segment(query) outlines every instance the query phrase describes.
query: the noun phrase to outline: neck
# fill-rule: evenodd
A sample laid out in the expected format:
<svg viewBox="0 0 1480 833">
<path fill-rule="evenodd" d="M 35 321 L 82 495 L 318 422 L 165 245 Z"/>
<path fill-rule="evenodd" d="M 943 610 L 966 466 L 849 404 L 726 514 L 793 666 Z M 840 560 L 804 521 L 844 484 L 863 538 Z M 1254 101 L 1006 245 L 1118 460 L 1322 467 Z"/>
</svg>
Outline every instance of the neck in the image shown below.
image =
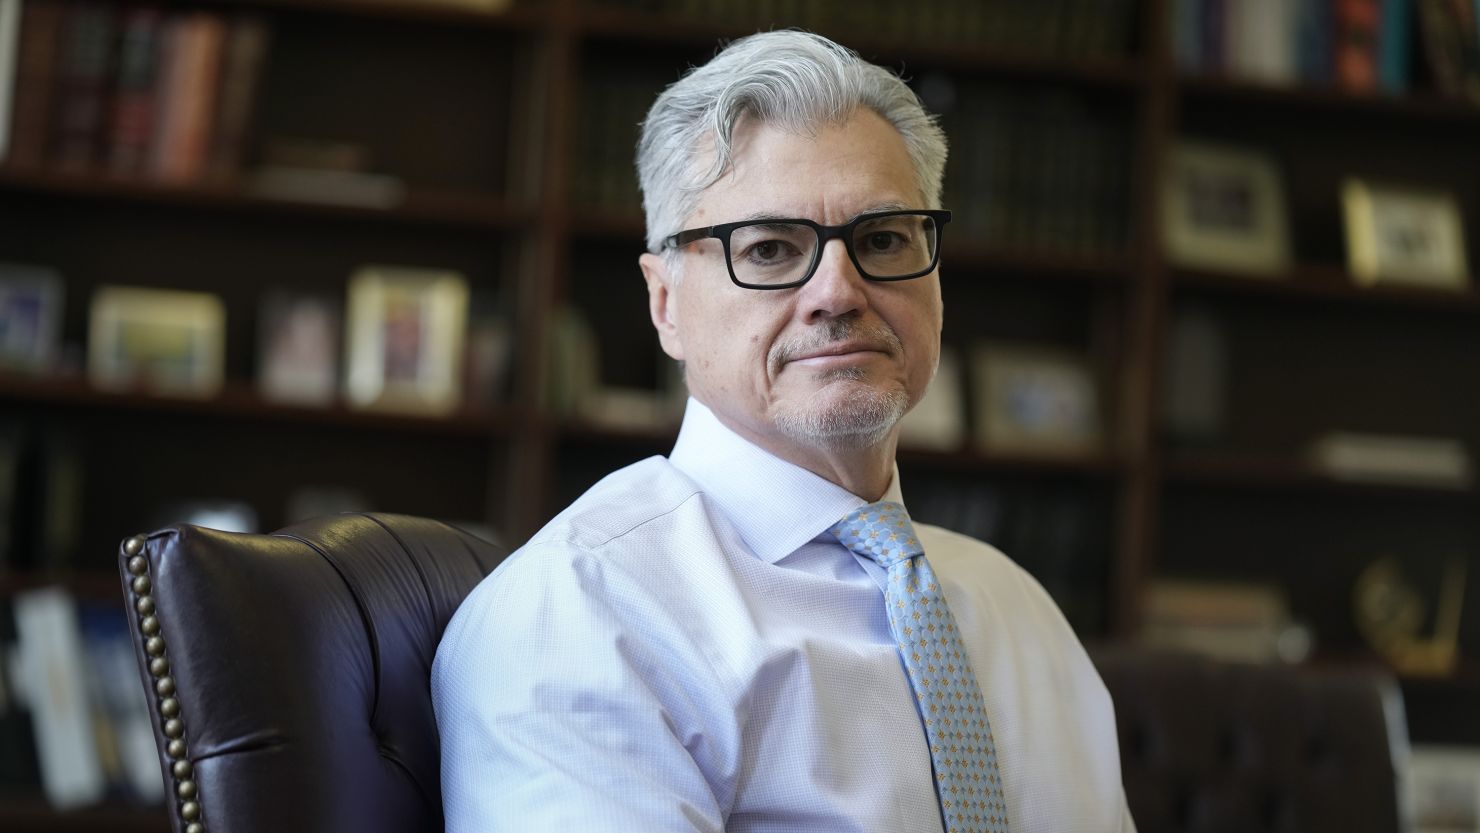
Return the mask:
<svg viewBox="0 0 1480 833">
<path fill-rule="evenodd" d="M 899 428 L 892 429 L 880 442 L 864 446 L 819 447 L 795 443 L 786 438 L 749 430 L 746 426 L 733 423 L 723 415 L 715 412 L 721 423 L 750 442 L 777 457 L 807 470 L 870 502 L 879 501 L 892 483 Z"/>
</svg>

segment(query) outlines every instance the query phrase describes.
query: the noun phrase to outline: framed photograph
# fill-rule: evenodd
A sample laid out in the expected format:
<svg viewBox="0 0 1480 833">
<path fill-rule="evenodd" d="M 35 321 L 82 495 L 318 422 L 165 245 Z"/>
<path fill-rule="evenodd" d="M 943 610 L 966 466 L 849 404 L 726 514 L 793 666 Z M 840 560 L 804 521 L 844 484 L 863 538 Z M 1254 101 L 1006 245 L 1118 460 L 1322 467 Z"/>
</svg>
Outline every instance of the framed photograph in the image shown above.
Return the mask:
<svg viewBox="0 0 1480 833">
<path fill-rule="evenodd" d="M 1473 747 L 1416 745 L 1412 749 L 1405 783 L 1414 833 L 1480 833 L 1480 748 Z"/>
<path fill-rule="evenodd" d="M 366 266 L 352 276 L 348 292 L 347 374 L 345 388 L 351 406 L 426 414 L 443 414 L 456 410 L 461 400 L 469 292 L 468 282 L 461 274 L 451 271 L 399 266 Z"/>
<path fill-rule="evenodd" d="M 1277 277 L 1289 267 L 1288 229 L 1281 176 L 1273 158 L 1255 151 L 1195 142 L 1182 142 L 1173 150 L 1165 176 L 1164 239 L 1170 261 L 1181 266 Z"/>
<path fill-rule="evenodd" d="M 46 267 L 0 262 L 0 370 L 28 372 L 46 372 L 54 366 L 60 345 L 61 315 L 64 289 L 61 277 L 55 270 Z"/>
<path fill-rule="evenodd" d="M 958 450 L 964 445 L 966 437 L 964 384 L 959 353 L 948 346 L 942 346 L 937 370 L 934 378 L 921 401 L 902 419 L 900 426 L 900 443 L 907 447 L 943 451 Z"/>
<path fill-rule="evenodd" d="M 1096 450 L 1102 443 L 1101 416 L 1097 386 L 1088 359 L 1072 352 L 1043 347 L 986 343 L 976 347 L 973 365 L 977 441 L 985 449 L 997 451 L 1052 453 L 1081 453 Z"/>
<path fill-rule="evenodd" d="M 224 380 L 225 310 L 220 298 L 211 294 L 127 287 L 105 286 L 97 289 L 91 304 L 88 361 L 88 374 L 94 385 L 109 389 L 147 388 L 170 394 L 207 396 L 218 392 Z"/>
<path fill-rule="evenodd" d="M 1349 270 L 1359 285 L 1405 285 L 1447 290 L 1466 290 L 1470 285 L 1460 209 L 1454 194 L 1438 190 L 1376 184 L 1353 178 L 1343 183 L 1342 196 Z"/>
<path fill-rule="evenodd" d="M 274 401 L 301 405 L 326 406 L 336 398 L 339 381 L 338 370 L 341 339 L 342 303 L 336 298 L 275 290 L 263 298 L 259 321 L 258 384 L 263 396 Z"/>
</svg>

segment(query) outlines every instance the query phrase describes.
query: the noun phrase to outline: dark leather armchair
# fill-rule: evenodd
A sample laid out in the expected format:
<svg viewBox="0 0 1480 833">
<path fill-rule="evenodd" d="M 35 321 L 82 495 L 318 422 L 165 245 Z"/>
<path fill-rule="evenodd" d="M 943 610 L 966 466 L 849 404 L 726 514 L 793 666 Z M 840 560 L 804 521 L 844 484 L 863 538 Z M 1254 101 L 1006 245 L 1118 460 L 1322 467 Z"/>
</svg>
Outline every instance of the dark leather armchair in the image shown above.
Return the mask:
<svg viewBox="0 0 1480 833">
<path fill-rule="evenodd" d="M 429 692 L 430 666 L 443 630 L 461 600 L 506 552 L 438 522 L 393 515 L 344 515 L 299 524 L 271 535 L 237 535 L 183 525 L 123 542 L 121 567 L 143 679 L 148 690 L 176 833 L 407 833 L 442 830 L 439 742 Z M 1135 649 L 1108 649 L 1092 654 L 1116 703 L 1126 794 L 1141 833 L 1399 830 L 1393 760 L 1406 746 L 1390 680 L 1365 674 L 1235 666 Z"/>
<path fill-rule="evenodd" d="M 176 833 L 381 833 L 442 830 L 439 744 L 429 690 L 431 664 L 442 632 L 460 602 L 506 551 L 439 522 L 395 515 L 342 515 L 301 523 L 270 535 L 240 535 L 183 525 L 124 541 L 121 567 L 140 667 L 148 693 Z"/>
<path fill-rule="evenodd" d="M 1401 829 L 1397 764 L 1409 751 L 1400 692 L 1390 674 L 1378 669 L 1285 667 L 1222 663 L 1198 657 L 1122 647 L 1095 651 L 1092 656 L 1115 702 L 1125 790 L 1140 833 L 1394 833 Z"/>
</svg>

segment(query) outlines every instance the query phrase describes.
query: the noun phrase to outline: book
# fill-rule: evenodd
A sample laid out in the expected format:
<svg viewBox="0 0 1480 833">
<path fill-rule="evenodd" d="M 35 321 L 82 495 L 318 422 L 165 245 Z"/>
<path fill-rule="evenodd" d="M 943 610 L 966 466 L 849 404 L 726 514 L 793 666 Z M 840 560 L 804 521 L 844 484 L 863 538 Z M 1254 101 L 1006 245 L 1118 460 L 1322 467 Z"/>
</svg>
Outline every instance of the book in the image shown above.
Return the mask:
<svg viewBox="0 0 1480 833">
<path fill-rule="evenodd" d="M 6 158 L 10 140 L 12 109 L 16 79 L 18 74 L 21 0 L 0 0 L 0 162 Z"/>
<path fill-rule="evenodd" d="M 1285 592 L 1277 586 L 1244 582 L 1163 578 L 1154 580 L 1147 586 L 1141 641 L 1153 647 L 1195 652 L 1225 661 L 1261 663 L 1276 661 L 1299 662 L 1309 655 L 1312 643 L 1310 631 L 1290 618 Z"/>
<path fill-rule="evenodd" d="M 1480 102 L 1480 19 L 1480 13 L 1467 0 L 1417 0 L 1425 55 L 1438 88 L 1444 94 Z"/>
<path fill-rule="evenodd" d="M 1339 479 L 1368 482 L 1467 489 L 1473 483 L 1473 467 L 1465 444 L 1455 439 L 1336 432 L 1318 438 L 1308 447 L 1307 458 L 1316 470 Z"/>
<path fill-rule="evenodd" d="M 43 793 L 55 809 L 73 809 L 97 803 L 106 796 L 107 784 L 95 741 L 93 716 L 87 698 L 86 657 L 72 596 L 60 588 L 50 587 L 19 592 L 12 601 L 17 635 L 18 670 L 11 679 L 20 684 L 18 692 L 32 713 Z"/>
<path fill-rule="evenodd" d="M 211 146 L 211 120 L 214 113 L 225 37 L 225 22 L 217 15 L 198 12 L 170 19 L 165 23 L 157 102 L 157 119 L 149 163 L 149 172 L 166 179 L 185 181 L 201 178 L 206 169 L 208 152 Z"/>
<path fill-rule="evenodd" d="M 218 97 L 213 118 L 214 126 L 207 164 L 208 175 L 217 180 L 229 179 L 239 171 L 246 156 L 246 146 L 263 67 L 269 49 L 269 30 L 265 19 L 255 15 L 240 15 L 230 21 L 225 43 Z"/>
<path fill-rule="evenodd" d="M 145 168 L 154 136 L 158 69 L 161 50 L 162 12 L 155 7 L 139 7 L 127 10 L 122 21 L 105 155 L 109 171 L 127 174 L 141 173 Z"/>
<path fill-rule="evenodd" d="M 88 170 L 97 162 L 105 128 L 113 45 L 117 28 L 117 18 L 113 7 L 79 1 L 66 7 L 59 60 L 50 152 L 52 162 L 60 167 L 79 171 Z"/>
<path fill-rule="evenodd" d="M 1335 0 L 1334 15 L 1333 56 L 1334 80 L 1338 87 L 1355 92 L 1375 92 L 1379 86 L 1379 33 L 1382 16 L 1379 0 Z"/>
<path fill-rule="evenodd" d="M 45 159 L 56 91 L 55 77 L 61 46 L 64 7 L 54 0 L 23 0 L 19 39 L 17 46 L 16 73 L 12 96 L 8 150 L 3 162 L 20 167 L 38 165 Z"/>
</svg>

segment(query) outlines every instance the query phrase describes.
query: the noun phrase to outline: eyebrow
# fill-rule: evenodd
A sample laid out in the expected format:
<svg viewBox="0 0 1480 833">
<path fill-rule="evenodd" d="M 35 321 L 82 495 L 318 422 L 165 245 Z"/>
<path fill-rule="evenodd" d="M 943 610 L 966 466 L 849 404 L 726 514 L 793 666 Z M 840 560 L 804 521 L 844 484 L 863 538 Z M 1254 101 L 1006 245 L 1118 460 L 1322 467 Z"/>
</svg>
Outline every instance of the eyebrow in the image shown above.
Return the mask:
<svg viewBox="0 0 1480 833">
<path fill-rule="evenodd" d="M 849 220 L 865 214 L 887 211 L 907 210 L 910 206 L 898 201 L 890 201 L 870 206 L 856 213 Z M 764 212 L 756 212 L 741 218 L 740 222 L 776 221 L 801 219 L 794 216 L 762 211 Z"/>
</svg>

